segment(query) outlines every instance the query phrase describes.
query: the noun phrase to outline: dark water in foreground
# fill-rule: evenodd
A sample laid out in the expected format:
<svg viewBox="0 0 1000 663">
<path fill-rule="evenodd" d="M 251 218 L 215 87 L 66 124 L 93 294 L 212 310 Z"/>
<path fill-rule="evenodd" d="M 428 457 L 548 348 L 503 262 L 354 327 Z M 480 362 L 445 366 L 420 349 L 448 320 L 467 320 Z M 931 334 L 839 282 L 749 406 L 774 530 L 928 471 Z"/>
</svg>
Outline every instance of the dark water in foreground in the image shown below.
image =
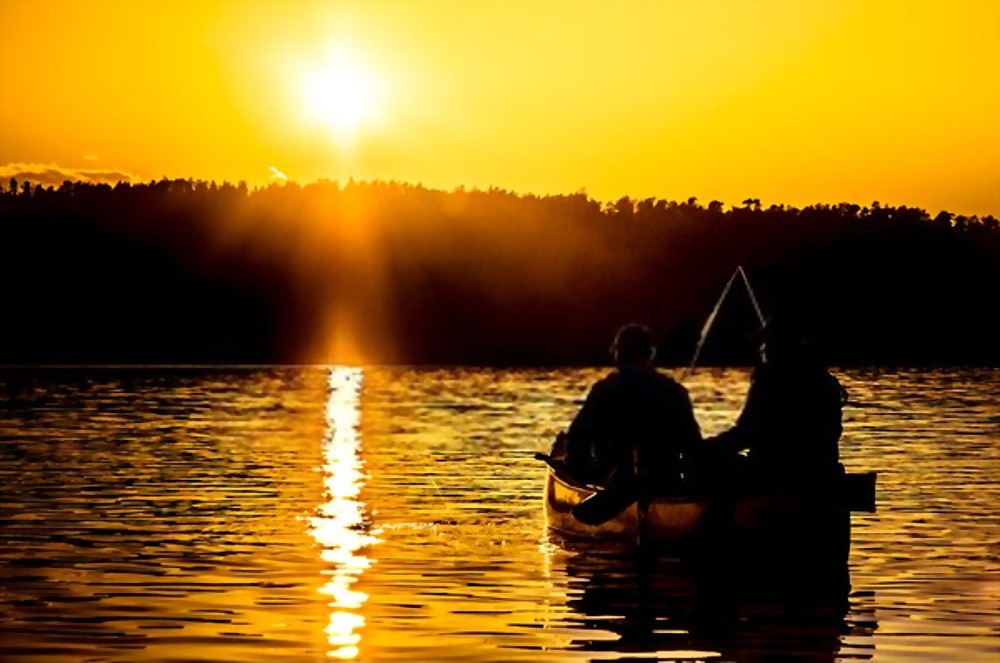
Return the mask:
<svg viewBox="0 0 1000 663">
<path fill-rule="evenodd" d="M 123 661 L 522 660 L 1000 661 L 1000 370 L 849 372 L 839 374 L 857 404 L 848 409 L 841 456 L 851 471 L 879 471 L 878 513 L 855 514 L 850 566 L 852 590 L 839 599 L 800 591 L 743 592 L 667 558 L 646 564 L 627 551 L 559 542 L 546 534 L 541 499 L 543 467 L 532 459 L 568 421 L 597 371 L 526 371 L 291 368 L 287 369 L 0 371 L 0 659 L 8 661 Z M 717 432 L 735 418 L 748 382 L 743 371 L 701 371 L 687 380 L 704 432 Z"/>
</svg>

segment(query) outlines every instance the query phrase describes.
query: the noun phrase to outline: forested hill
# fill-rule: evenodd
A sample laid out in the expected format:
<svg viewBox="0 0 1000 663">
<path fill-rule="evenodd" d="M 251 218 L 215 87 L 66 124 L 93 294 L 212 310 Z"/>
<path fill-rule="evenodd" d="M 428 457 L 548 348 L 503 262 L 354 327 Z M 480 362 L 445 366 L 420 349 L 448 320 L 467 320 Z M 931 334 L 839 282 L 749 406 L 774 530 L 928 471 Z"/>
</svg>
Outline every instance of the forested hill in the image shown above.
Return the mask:
<svg viewBox="0 0 1000 663">
<path fill-rule="evenodd" d="M 649 323 L 661 340 L 661 362 L 672 365 L 690 360 L 698 332 L 736 265 L 743 265 L 766 312 L 793 311 L 809 323 L 814 339 L 834 364 L 1000 364 L 1000 326 L 995 311 L 1000 298 L 1000 230 L 997 220 L 878 205 L 763 206 L 754 199 L 728 209 L 720 202 L 621 199 L 605 205 L 581 194 L 538 197 L 499 190 L 437 190 L 389 182 L 284 184 L 259 189 L 186 180 L 165 180 L 142 185 L 69 183 L 50 189 L 14 182 L 0 195 L 0 277 L 3 283 L 0 364 L 333 362 L 357 358 L 388 363 L 523 364 L 601 364 L 614 329 L 628 320 Z M 753 359 L 752 316 L 742 293 L 733 293 L 705 350 L 708 363 L 747 363 Z"/>
</svg>

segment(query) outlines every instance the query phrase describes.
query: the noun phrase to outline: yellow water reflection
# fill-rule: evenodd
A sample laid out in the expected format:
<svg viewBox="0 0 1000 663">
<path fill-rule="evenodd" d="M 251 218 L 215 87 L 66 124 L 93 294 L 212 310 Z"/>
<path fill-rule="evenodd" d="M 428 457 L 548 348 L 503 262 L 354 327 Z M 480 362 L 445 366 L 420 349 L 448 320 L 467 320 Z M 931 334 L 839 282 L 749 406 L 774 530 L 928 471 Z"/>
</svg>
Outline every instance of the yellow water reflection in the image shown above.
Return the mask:
<svg viewBox="0 0 1000 663">
<path fill-rule="evenodd" d="M 329 596 L 330 618 L 325 630 L 329 646 L 328 656 L 337 659 L 353 659 L 358 657 L 361 634 L 365 621 L 360 611 L 369 596 L 351 587 L 372 562 L 364 554 L 364 549 L 378 540 L 368 534 L 365 507 L 358 497 L 364 481 L 363 463 L 360 457 L 360 402 L 364 372 L 359 368 L 335 367 L 330 369 L 327 409 L 327 432 L 324 440 L 323 467 L 326 502 L 320 505 L 317 516 L 310 519 L 312 537 L 323 546 L 322 559 L 330 566 L 323 572 L 329 575 L 329 580 L 319 591 Z"/>
</svg>

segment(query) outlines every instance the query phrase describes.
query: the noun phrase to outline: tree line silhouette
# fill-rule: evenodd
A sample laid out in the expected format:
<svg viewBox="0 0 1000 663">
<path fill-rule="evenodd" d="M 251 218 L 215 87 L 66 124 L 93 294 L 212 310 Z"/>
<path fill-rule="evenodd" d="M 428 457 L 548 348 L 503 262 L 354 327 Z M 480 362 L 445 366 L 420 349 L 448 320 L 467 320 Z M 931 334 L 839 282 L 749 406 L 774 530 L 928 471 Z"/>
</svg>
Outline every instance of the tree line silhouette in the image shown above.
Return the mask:
<svg viewBox="0 0 1000 663">
<path fill-rule="evenodd" d="M 873 204 L 812 205 L 801 209 L 749 199 L 728 209 L 720 202 L 621 199 L 603 204 L 582 192 L 566 195 L 522 195 L 501 189 L 444 191 L 394 182 L 278 184 L 252 189 L 243 184 L 166 179 L 143 184 L 66 182 L 57 188 L 11 181 L 0 197 L 0 276 L 4 289 L 0 363 L 253 363 L 345 360 L 349 347 L 371 362 L 489 365 L 605 364 L 607 344 L 617 326 L 627 321 L 644 321 L 658 333 L 663 364 L 683 364 L 689 359 L 702 324 L 736 265 L 744 266 L 766 312 L 794 311 L 831 362 L 840 365 L 1000 364 L 1000 326 L 991 310 L 1000 299 L 1000 224 L 996 219 Z M 727 305 L 702 357 L 710 364 L 746 364 L 754 359 L 753 317 L 746 302 L 735 296 Z"/>
</svg>

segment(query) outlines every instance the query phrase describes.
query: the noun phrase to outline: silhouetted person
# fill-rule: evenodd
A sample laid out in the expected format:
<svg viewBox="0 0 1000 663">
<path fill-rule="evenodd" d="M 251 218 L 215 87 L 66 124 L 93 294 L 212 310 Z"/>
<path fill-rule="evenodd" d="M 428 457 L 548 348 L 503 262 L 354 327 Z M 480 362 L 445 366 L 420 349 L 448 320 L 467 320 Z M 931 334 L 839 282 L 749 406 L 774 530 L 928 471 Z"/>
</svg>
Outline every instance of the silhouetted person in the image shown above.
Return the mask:
<svg viewBox="0 0 1000 663">
<path fill-rule="evenodd" d="M 682 457 L 701 443 L 701 435 L 687 391 L 678 382 L 654 369 L 653 362 L 656 351 L 650 331 L 645 326 L 630 324 L 619 329 L 611 349 L 617 369 L 593 385 L 581 409 L 569 427 L 567 445 L 569 469 L 576 478 L 593 483 L 606 483 L 634 477 L 637 460 L 640 473 L 652 490 L 668 490 L 679 485 L 683 468 Z"/>
<path fill-rule="evenodd" d="M 707 445 L 717 462 L 725 463 L 738 452 L 747 451 L 745 472 L 752 483 L 770 486 L 791 483 L 807 483 L 815 479 L 832 477 L 843 470 L 839 462 L 838 442 L 842 431 L 841 415 L 846 394 L 839 382 L 817 358 L 805 341 L 799 328 L 790 318 L 775 317 L 764 326 L 760 362 L 752 374 L 750 387 L 741 415 L 733 428 L 708 441 Z"/>
<path fill-rule="evenodd" d="M 850 540 L 850 515 L 842 500 L 838 485 L 843 473 L 838 451 L 844 393 L 837 379 L 817 360 L 794 321 L 784 317 L 771 319 L 764 327 L 760 363 L 754 370 L 744 407 L 735 426 L 699 447 L 695 481 L 710 501 L 700 528 L 709 562 L 726 549 L 739 549 L 744 573 L 750 577 L 776 572 L 794 582 L 820 583 L 837 592 L 850 585 L 847 568 Z M 751 530 L 735 528 L 740 498 L 749 495 L 772 495 L 777 502 L 771 515 L 755 523 Z M 793 501 L 783 501 L 778 495 L 795 495 Z"/>
</svg>

